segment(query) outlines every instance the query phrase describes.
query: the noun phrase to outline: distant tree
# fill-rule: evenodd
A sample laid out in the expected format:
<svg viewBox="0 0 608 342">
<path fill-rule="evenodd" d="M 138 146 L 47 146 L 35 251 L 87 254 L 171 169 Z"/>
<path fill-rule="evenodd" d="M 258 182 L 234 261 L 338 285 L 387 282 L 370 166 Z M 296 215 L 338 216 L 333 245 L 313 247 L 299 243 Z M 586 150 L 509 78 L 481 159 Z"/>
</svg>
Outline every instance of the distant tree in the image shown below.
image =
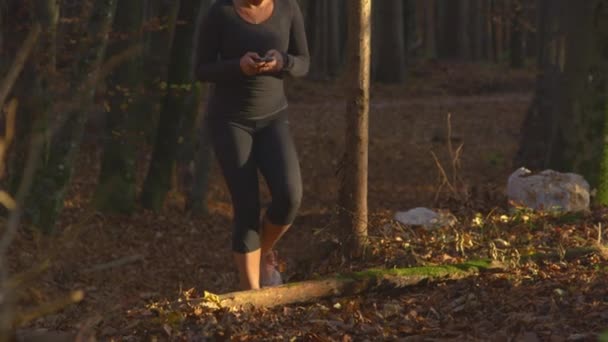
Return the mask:
<svg viewBox="0 0 608 342">
<path fill-rule="evenodd" d="M 361 256 L 367 243 L 367 225 L 368 221 L 367 192 L 369 125 L 369 97 L 371 46 L 371 0 L 349 0 L 347 4 L 348 24 L 347 73 L 348 80 L 346 89 L 347 93 L 346 127 L 345 136 L 345 150 L 341 167 L 341 183 L 339 204 L 341 208 L 341 225 L 348 254 L 354 257 Z"/>
<path fill-rule="evenodd" d="M 471 0 L 458 0 L 459 4 L 458 33 L 458 52 L 460 59 L 466 61 L 470 61 L 472 58 L 472 44 L 470 27 L 471 7 Z"/>
<path fill-rule="evenodd" d="M 311 49 L 311 66 L 309 76 L 314 79 L 322 79 L 331 78 L 337 76 L 341 69 L 342 65 L 344 45 L 343 28 L 345 22 L 343 12 L 344 0 L 308 0 L 306 8 L 307 18 L 308 22 L 307 27 L 309 33 Z"/>
<path fill-rule="evenodd" d="M 106 130 L 104 148 L 100 174 L 94 200 L 97 209 L 106 212 L 130 213 L 134 210 L 136 201 L 136 185 L 135 181 L 136 165 L 136 145 L 140 131 L 139 124 L 142 120 L 137 116 L 141 115 L 141 105 L 143 101 L 143 64 L 142 53 L 132 55 L 129 60 L 115 69 L 109 78 L 108 83 L 109 112 L 106 117 Z M 113 27 L 113 34 L 114 40 L 108 50 L 110 56 L 142 42 L 141 30 L 144 18 L 144 0 L 118 1 Z"/>
<path fill-rule="evenodd" d="M 404 11 L 407 0 L 384 0 L 374 2 L 373 8 L 372 25 L 372 33 L 373 37 L 372 42 L 373 49 L 372 54 L 372 76 L 375 81 L 390 83 L 399 83 L 405 81 L 406 71 L 406 54 L 407 32 Z"/>
<path fill-rule="evenodd" d="M 562 11 L 564 0 L 537 0 L 537 69 L 538 69 L 534 99 L 522 124 L 520 145 L 514 161 L 514 167 L 524 166 L 533 170 L 538 170 L 547 167 L 552 131 L 546 128 L 551 126 L 559 105 L 559 86 L 563 80 L 561 71 L 559 47 L 561 38 L 561 25 Z"/>
<path fill-rule="evenodd" d="M 424 7 L 424 38 L 423 36 L 424 43 L 425 57 L 433 59 L 437 57 L 437 33 L 436 25 L 437 27 L 436 14 L 436 0 L 423 0 L 417 4 Z"/>
<path fill-rule="evenodd" d="M 116 0 L 101 0 L 88 4 L 83 4 L 84 24 L 78 31 L 80 35 L 78 40 L 74 40 L 71 62 L 65 69 L 66 80 L 53 77 L 54 73 L 41 72 L 39 76 L 50 75 L 46 82 L 50 81 L 58 88 L 65 84 L 67 90 L 62 96 L 80 96 L 81 98 L 71 99 L 81 105 L 74 109 L 70 108 L 64 112 L 56 113 L 49 113 L 51 90 L 34 92 L 37 105 L 29 107 L 28 110 L 42 110 L 43 115 L 36 116 L 31 123 L 31 132 L 46 132 L 49 136 L 33 182 L 31 190 L 25 205 L 25 210 L 34 225 L 49 233 L 54 229 L 57 217 L 63 208 L 65 194 L 72 174 L 73 164 L 78 151 L 88 116 L 86 114 L 94 99 L 97 84 L 91 84 L 81 89 L 86 80 L 98 72 L 104 59 L 108 38 L 116 6 Z M 48 8 L 55 8 L 56 0 L 47 0 Z M 41 79 L 36 77 L 34 72 L 34 82 L 40 84 Z M 24 94 L 29 100 L 32 96 L 32 92 Z M 41 51 L 43 58 L 49 51 Z M 50 18 L 59 18 L 56 13 Z M 24 139 L 26 134 L 17 138 Z M 58 19 L 47 21 L 53 23 Z"/>
<path fill-rule="evenodd" d="M 180 135 L 180 128 L 184 119 L 193 111 L 197 111 L 197 99 L 193 68 L 194 37 L 196 32 L 196 24 L 201 4 L 201 0 L 181 0 L 178 18 L 180 24 L 176 26 L 172 47 L 168 75 L 167 93 L 164 97 L 152 156 L 141 194 L 141 203 L 148 209 L 158 210 L 162 208 L 167 194 L 171 187 L 171 178 L 175 169 L 179 148 L 179 143 L 184 137 Z"/>
<path fill-rule="evenodd" d="M 510 61 L 511 67 L 520 68 L 524 66 L 525 57 L 524 44 L 524 9 L 521 0 L 516 0 L 512 2 L 512 10 L 513 16 L 511 20 L 511 33 L 510 56 Z"/>
</svg>

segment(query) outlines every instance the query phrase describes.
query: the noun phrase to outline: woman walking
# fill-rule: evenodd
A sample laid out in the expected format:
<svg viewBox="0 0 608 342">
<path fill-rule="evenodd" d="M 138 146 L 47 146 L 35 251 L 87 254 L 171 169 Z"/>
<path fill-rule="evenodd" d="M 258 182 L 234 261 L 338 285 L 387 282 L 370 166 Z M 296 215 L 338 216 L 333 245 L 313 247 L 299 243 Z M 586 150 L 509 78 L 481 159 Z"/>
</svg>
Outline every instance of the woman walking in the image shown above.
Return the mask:
<svg viewBox="0 0 608 342">
<path fill-rule="evenodd" d="M 302 15 L 296 0 L 215 0 L 203 22 L 200 33 L 197 73 L 199 80 L 215 84 L 207 108 L 207 122 L 214 151 L 230 193 L 233 207 L 233 237 L 232 248 L 242 290 L 254 289 L 279 283 L 271 280 L 274 259 L 272 250 L 275 244 L 291 225 L 298 211 L 302 194 L 300 167 L 295 146 L 288 127 L 287 101 L 284 90 L 283 79 L 286 74 L 296 77 L 304 76 L 309 70 L 309 55 Z M 272 196 L 272 202 L 261 219 L 260 195 L 258 185 L 258 169 L 263 176 Z"/>
</svg>

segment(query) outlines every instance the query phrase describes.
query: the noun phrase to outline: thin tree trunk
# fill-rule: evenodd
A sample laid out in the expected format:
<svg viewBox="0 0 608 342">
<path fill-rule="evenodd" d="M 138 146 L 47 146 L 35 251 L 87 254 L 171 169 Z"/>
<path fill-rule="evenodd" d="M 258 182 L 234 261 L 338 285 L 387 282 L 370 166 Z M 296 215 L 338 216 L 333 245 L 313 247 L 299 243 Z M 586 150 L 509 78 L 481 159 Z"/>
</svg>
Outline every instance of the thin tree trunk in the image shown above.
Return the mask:
<svg viewBox="0 0 608 342">
<path fill-rule="evenodd" d="M 139 125 L 143 131 L 146 139 L 146 143 L 153 144 L 157 129 L 160 112 L 161 103 L 166 93 L 167 72 L 170 54 L 180 1 L 150 0 L 148 4 L 148 8 L 146 12 L 146 19 L 150 24 L 150 30 L 145 35 L 145 51 L 143 56 L 144 60 L 145 80 L 145 100 L 141 105 L 141 112 L 146 115 L 141 115 Z"/>
<path fill-rule="evenodd" d="M 494 43 L 493 6 L 492 7 L 493 0 L 485 0 L 482 4 L 483 8 L 484 24 L 483 38 L 485 59 L 490 61 L 494 61 L 495 59 Z"/>
<path fill-rule="evenodd" d="M 368 218 L 367 201 L 368 147 L 370 66 L 371 12 L 371 0 L 358 0 L 356 1 L 348 1 L 348 25 L 349 29 L 347 54 L 348 52 L 348 75 L 350 79 L 348 83 L 345 140 L 345 151 L 342 162 L 342 176 L 340 193 L 341 219 L 344 237 L 349 255 L 354 257 L 361 256 L 367 241 L 367 222 Z"/>
<path fill-rule="evenodd" d="M 375 42 L 376 50 L 372 51 L 372 55 L 374 68 L 372 71 L 374 80 L 387 83 L 400 83 L 405 80 L 406 68 L 406 45 L 404 18 L 404 0 L 383 0 L 374 3 L 374 19 L 372 25 L 372 31 Z"/>
<path fill-rule="evenodd" d="M 171 178 L 179 148 L 178 143 L 181 124 L 189 111 L 195 110 L 195 104 L 193 66 L 193 57 L 194 37 L 196 30 L 196 23 L 201 4 L 201 0 L 182 0 L 180 6 L 178 20 L 184 24 L 176 26 L 175 37 L 172 48 L 169 70 L 167 94 L 164 99 L 153 154 L 142 191 L 141 200 L 144 207 L 158 211 L 162 208 L 166 196 L 171 187 Z"/>
<path fill-rule="evenodd" d="M 342 66 L 342 45 L 341 41 L 342 21 L 340 20 L 341 12 L 342 0 L 311 0 L 310 5 L 311 7 L 308 19 L 308 29 L 312 30 L 311 35 L 311 64 L 310 77 L 314 79 L 327 79 L 337 76 Z"/>
<path fill-rule="evenodd" d="M 495 52 L 495 61 L 498 63 L 502 62 L 504 54 L 504 40 L 505 36 L 504 31 L 505 27 L 504 20 L 504 5 L 503 0 L 494 0 L 494 14 L 495 18 L 494 23 L 494 30 Z"/>
<path fill-rule="evenodd" d="M 484 19 L 481 2 L 487 0 L 471 0 L 471 13 L 470 17 L 472 38 L 472 59 L 475 61 L 479 61 L 483 59 L 483 31 Z"/>
<path fill-rule="evenodd" d="M 460 18 L 459 14 L 460 10 L 460 2 L 453 0 L 438 0 L 440 5 L 440 20 L 442 20 L 442 34 L 441 32 L 442 40 L 441 42 L 443 51 L 441 56 L 447 58 L 457 58 L 459 54 L 459 39 L 458 35 L 460 23 Z"/>
<path fill-rule="evenodd" d="M 129 61 L 115 69 L 109 80 L 110 111 L 107 115 L 105 141 L 100 175 L 94 199 L 95 205 L 101 212 L 118 213 L 130 213 L 134 210 L 136 201 L 136 190 L 135 175 L 137 139 L 140 129 L 137 124 L 141 113 L 141 104 L 144 99 L 142 90 L 143 84 L 143 73 L 142 54 L 138 54 L 131 57 Z M 113 42 L 108 54 L 113 55 L 141 42 L 142 38 L 139 32 L 143 24 L 144 6 L 144 0 L 119 1 L 113 28 L 116 37 L 125 37 Z"/>
<path fill-rule="evenodd" d="M 424 12 L 424 28 L 425 30 L 424 39 L 426 58 L 435 59 L 437 56 L 437 48 L 436 19 L 436 0 L 423 0 Z"/>
<path fill-rule="evenodd" d="M 524 48 L 523 41 L 524 37 L 523 26 L 523 7 L 519 0 L 513 1 L 513 17 L 511 20 L 511 30 L 512 32 L 511 39 L 510 55 L 511 59 L 511 67 L 516 68 L 522 68 L 524 65 Z"/>
<path fill-rule="evenodd" d="M 459 19 L 458 32 L 459 56 L 461 60 L 468 61 L 472 60 L 471 43 L 470 28 L 469 24 L 470 20 L 470 0 L 459 0 Z"/>
</svg>

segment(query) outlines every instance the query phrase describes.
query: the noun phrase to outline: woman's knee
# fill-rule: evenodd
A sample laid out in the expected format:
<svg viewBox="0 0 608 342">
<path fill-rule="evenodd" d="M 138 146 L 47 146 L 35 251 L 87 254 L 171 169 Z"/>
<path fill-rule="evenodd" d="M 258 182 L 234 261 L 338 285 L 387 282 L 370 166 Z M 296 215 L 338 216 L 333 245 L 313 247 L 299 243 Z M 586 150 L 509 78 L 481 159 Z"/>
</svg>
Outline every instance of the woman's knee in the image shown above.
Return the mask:
<svg viewBox="0 0 608 342">
<path fill-rule="evenodd" d="M 287 225 L 293 222 L 301 205 L 302 199 L 302 189 L 301 185 L 287 187 L 284 191 L 273 194 L 272 201 L 268 214 L 268 219 L 273 223 L 279 225 Z"/>
</svg>

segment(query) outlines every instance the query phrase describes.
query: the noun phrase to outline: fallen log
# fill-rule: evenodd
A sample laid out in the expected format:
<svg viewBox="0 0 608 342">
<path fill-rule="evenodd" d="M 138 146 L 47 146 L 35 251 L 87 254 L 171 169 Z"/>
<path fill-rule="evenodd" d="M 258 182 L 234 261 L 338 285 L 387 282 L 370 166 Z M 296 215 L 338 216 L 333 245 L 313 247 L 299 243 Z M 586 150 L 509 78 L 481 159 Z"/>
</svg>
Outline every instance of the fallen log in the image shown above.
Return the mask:
<svg viewBox="0 0 608 342">
<path fill-rule="evenodd" d="M 190 305 L 197 305 L 201 304 L 210 307 L 221 307 L 236 308 L 247 305 L 252 305 L 258 307 L 269 307 L 299 303 L 305 303 L 329 297 L 355 295 L 373 290 L 392 289 L 417 285 L 423 282 L 445 280 L 454 280 L 476 275 L 482 271 L 497 270 L 503 270 L 503 265 L 489 260 L 479 260 L 461 264 L 391 269 L 380 269 L 376 268 L 352 273 L 338 275 L 323 279 L 284 284 L 280 286 L 264 288 L 257 290 L 240 291 L 217 295 L 209 294 L 202 298 L 191 299 Z"/>
</svg>

